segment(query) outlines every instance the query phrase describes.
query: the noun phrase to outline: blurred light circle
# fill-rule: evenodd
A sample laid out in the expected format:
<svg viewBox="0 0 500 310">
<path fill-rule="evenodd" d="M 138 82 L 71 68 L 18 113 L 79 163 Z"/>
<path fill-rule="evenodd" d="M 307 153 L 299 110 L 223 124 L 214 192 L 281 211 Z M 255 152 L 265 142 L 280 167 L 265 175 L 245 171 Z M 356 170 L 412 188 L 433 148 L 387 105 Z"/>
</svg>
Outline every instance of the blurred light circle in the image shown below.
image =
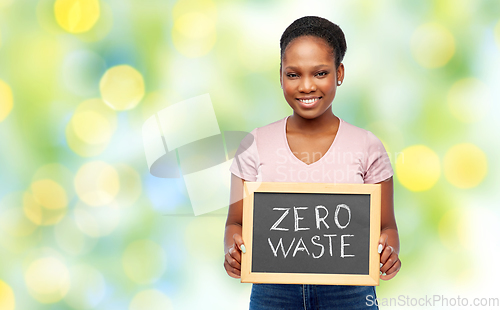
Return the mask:
<svg viewBox="0 0 500 310">
<path fill-rule="evenodd" d="M 458 144 L 449 149 L 444 158 L 444 174 L 447 180 L 453 185 L 463 189 L 475 187 L 481 183 L 486 175 L 488 170 L 488 165 L 485 153 L 479 148 L 473 144 L 469 143 L 461 143 L 463 144 Z"/>
<path fill-rule="evenodd" d="M 56 20 L 61 27 L 68 32 L 73 33 L 81 33 L 90 30 L 96 23 L 100 15 L 100 5 L 98 0 L 56 0 L 54 6 L 54 11 Z"/>
<path fill-rule="evenodd" d="M 100 2 L 100 14 L 99 18 L 93 27 L 88 31 L 82 33 L 74 34 L 83 42 L 94 42 L 99 41 L 103 39 L 108 35 L 111 30 L 113 26 L 113 14 L 111 6 L 106 2 Z"/>
<path fill-rule="evenodd" d="M 67 211 L 68 199 L 65 189 L 57 182 L 51 179 L 40 179 L 33 181 L 30 187 L 31 191 L 25 193 L 23 199 L 23 210 L 25 215 L 34 223 L 38 225 L 52 225 L 58 222 L 63 218 Z"/>
<path fill-rule="evenodd" d="M 102 206 L 111 203 L 114 199 L 119 191 L 120 185 L 119 176 L 115 168 L 108 164 L 102 161 L 94 161 L 85 164 L 79 169 L 75 177 L 75 187 L 77 194 L 83 202 L 91 206 Z"/>
<path fill-rule="evenodd" d="M 0 230 L 5 232 L 12 236 L 18 237 L 31 235 L 36 229 L 37 225 L 30 220 L 23 211 L 23 192 L 15 192 L 5 195 L 0 201 Z"/>
<path fill-rule="evenodd" d="M 40 302 L 43 303 L 54 303 L 60 301 L 67 293 L 70 287 L 70 281 L 68 269 L 63 262 L 54 257 L 44 257 L 32 262 L 25 272 L 25 279 L 30 295 Z"/>
<path fill-rule="evenodd" d="M 101 79 L 100 82 L 100 90 L 102 98 L 106 104 L 115 110 L 119 111 L 133 109 L 142 99 L 145 93 L 145 87 L 143 77 L 137 70 L 130 66 L 126 65 L 120 65 L 108 69 Z"/>
<path fill-rule="evenodd" d="M 66 127 L 65 133 L 67 142 L 70 149 L 75 153 L 83 157 L 89 157 L 96 156 L 102 153 L 107 147 L 108 143 L 98 144 L 90 144 L 86 143 L 79 138 L 74 131 L 72 124 L 70 121 Z"/>
<path fill-rule="evenodd" d="M 68 202 L 66 193 L 63 187 L 56 182 L 50 179 L 43 179 L 35 181 L 31 184 L 31 188 L 33 196 L 38 203 L 43 207 L 47 209 L 54 210 L 63 209 L 67 207 Z"/>
<path fill-rule="evenodd" d="M 81 96 L 87 96 L 87 97 L 95 95 L 98 90 L 99 80 L 105 71 L 106 68 L 104 60 L 97 54 L 89 50 L 77 50 L 66 55 L 61 68 L 62 72 L 63 81 L 66 87 L 74 93 Z"/>
<path fill-rule="evenodd" d="M 173 306 L 171 301 L 168 297 L 158 290 L 150 289 L 152 290 L 148 290 L 142 291 L 136 294 L 130 303 L 129 310 L 172 310 Z"/>
<path fill-rule="evenodd" d="M 77 32 L 79 33 L 72 32 L 73 36 L 77 37 L 81 42 L 95 42 L 103 39 L 108 35 L 113 25 L 113 18 L 111 6 L 105 2 L 98 2 L 99 6 L 99 15 L 97 20 L 89 30 L 84 32 Z M 58 21 L 54 17 L 55 10 L 54 6 L 55 0 L 38 0 L 36 8 L 36 16 L 39 24 L 44 32 L 57 36 L 66 31 L 66 29 L 62 28 Z M 88 68 L 86 69 L 82 68 L 85 73 L 94 68 Z M 85 97 L 89 95 L 81 95 Z M 98 75 L 101 76 L 102 72 Z"/>
<path fill-rule="evenodd" d="M 117 127 L 117 121 L 116 112 L 109 107 L 100 99 L 90 99 L 79 104 L 72 117 L 66 127 L 66 139 L 69 147 L 76 153 L 86 157 L 98 155 L 107 147 Z"/>
<path fill-rule="evenodd" d="M 81 140 L 87 143 L 92 144 L 100 144 L 105 143 L 109 141 L 113 133 L 111 129 L 111 126 L 105 117 L 93 111 L 87 111 L 74 115 L 72 122 L 73 127 L 76 134 Z"/>
<path fill-rule="evenodd" d="M 432 188 L 439 178 L 441 171 L 440 161 L 438 155 L 428 147 L 424 145 L 416 145 L 405 148 L 396 159 L 396 174 L 400 183 L 408 189 L 412 191 L 424 191 Z"/>
<path fill-rule="evenodd" d="M 96 241 L 94 238 L 90 238 L 78 228 L 77 222 L 75 220 L 73 216 L 65 216 L 60 222 L 55 225 L 54 229 L 54 233 L 56 241 L 60 248 L 67 253 L 71 255 L 81 255 L 90 252 L 96 243 Z"/>
<path fill-rule="evenodd" d="M 64 300 L 68 305 L 74 309 L 93 309 L 101 302 L 106 292 L 106 286 L 104 278 L 100 272 L 90 265 L 83 264 L 74 267 L 70 269 L 71 286 L 68 292 L 64 298 Z"/>
<path fill-rule="evenodd" d="M 160 245 L 150 240 L 139 240 L 129 244 L 125 250 L 123 255 L 122 262 L 125 273 L 130 279 L 139 284 L 143 284 L 152 283 L 159 279 L 165 271 L 166 267 L 166 257 L 165 252 Z"/>
<path fill-rule="evenodd" d="M 174 21 L 174 25 L 172 31 L 172 40 L 175 47 L 179 52 L 185 56 L 193 58 L 202 56 L 208 53 L 213 47 L 216 41 L 216 32 L 215 21 L 206 14 L 199 12 L 189 12 L 179 17 Z"/>
<path fill-rule="evenodd" d="M 489 89 L 484 83 L 477 79 L 473 78 L 467 78 L 458 81 L 452 86 L 448 93 L 447 99 L 449 108 L 453 116 L 454 116 L 461 121 L 467 123 L 471 123 L 479 121 L 487 114 L 491 101 Z"/>
<path fill-rule="evenodd" d="M 140 196 L 142 192 L 142 182 L 141 177 L 137 171 L 131 167 L 127 165 L 123 164 L 118 164 L 114 166 L 118 173 L 120 181 L 120 189 L 116 197 L 116 201 L 119 207 L 127 207 L 133 205 L 137 201 Z"/>
<path fill-rule="evenodd" d="M 37 225 L 52 225 L 57 223 L 66 215 L 67 208 L 52 209 L 44 207 L 40 204 L 31 191 L 26 191 L 23 196 L 23 211 L 27 218 L 32 222 Z"/>
<path fill-rule="evenodd" d="M 77 226 L 82 232 L 91 237 L 97 238 L 108 235 L 116 229 L 120 221 L 121 214 L 119 208 L 114 202 L 100 207 L 91 207 L 79 201 L 74 209 L 74 215 Z"/>
<path fill-rule="evenodd" d="M 450 31 L 438 23 L 427 23 L 418 27 L 411 38 L 411 47 L 414 57 L 421 66 L 428 68 L 434 68 L 441 67 L 448 63 L 449 61 L 455 53 L 455 39 Z"/>
<path fill-rule="evenodd" d="M 100 99 L 89 99 L 79 104 L 72 117 L 66 127 L 66 140 L 70 149 L 79 155 L 86 157 L 95 156 L 103 152 L 106 148 L 112 136 L 116 130 L 117 123 L 116 112 L 108 106 Z M 92 115 L 97 114 L 100 120 L 101 118 L 100 125 L 96 127 L 99 132 L 98 134 L 93 128 L 93 123 L 87 123 L 92 120 L 82 115 L 90 114 L 88 112 Z M 75 131 L 74 119 L 76 119 L 76 127 L 78 130 L 78 135 Z M 83 136 L 87 141 L 81 140 Z"/>
<path fill-rule="evenodd" d="M 13 107 L 13 96 L 12 91 L 9 85 L 4 82 L 5 81 L 0 80 L 0 122 L 4 120 L 10 113 Z"/>
<path fill-rule="evenodd" d="M 0 281 L 0 309 L 5 310 L 14 310 L 15 308 L 15 296 L 13 291 L 10 286 L 1 280 Z"/>
<path fill-rule="evenodd" d="M 45 165 L 44 165 L 37 169 L 32 178 L 32 182 L 48 179 L 52 180 L 64 189 L 68 202 L 73 198 L 75 193 L 73 184 L 74 174 L 65 166 L 59 163 L 50 163 Z"/>
<path fill-rule="evenodd" d="M 90 99 L 86 100 L 79 104 L 73 115 L 76 115 L 87 112 L 94 112 L 99 114 L 103 117 L 109 122 L 110 126 L 110 130 L 114 132 L 117 126 L 117 121 L 116 112 L 111 108 L 100 98 Z"/>
</svg>

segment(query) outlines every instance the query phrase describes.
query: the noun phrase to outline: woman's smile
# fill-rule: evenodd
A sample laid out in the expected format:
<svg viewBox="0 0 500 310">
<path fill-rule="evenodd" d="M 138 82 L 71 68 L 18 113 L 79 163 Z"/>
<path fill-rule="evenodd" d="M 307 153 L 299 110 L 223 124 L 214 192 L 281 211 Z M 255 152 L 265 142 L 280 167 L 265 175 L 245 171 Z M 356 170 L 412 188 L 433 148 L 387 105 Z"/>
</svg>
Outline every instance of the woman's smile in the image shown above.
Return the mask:
<svg viewBox="0 0 500 310">
<path fill-rule="evenodd" d="M 302 98 L 297 98 L 302 107 L 308 109 L 316 107 L 316 106 L 322 98 L 323 97 L 300 97 Z"/>
</svg>

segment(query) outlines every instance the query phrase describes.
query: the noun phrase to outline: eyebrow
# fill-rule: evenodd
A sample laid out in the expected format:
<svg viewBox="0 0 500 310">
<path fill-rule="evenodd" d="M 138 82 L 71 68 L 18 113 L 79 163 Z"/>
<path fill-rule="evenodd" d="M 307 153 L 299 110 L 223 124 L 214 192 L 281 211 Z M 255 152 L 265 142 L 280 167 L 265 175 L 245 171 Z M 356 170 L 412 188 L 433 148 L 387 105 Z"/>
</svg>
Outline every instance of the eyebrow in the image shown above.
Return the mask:
<svg viewBox="0 0 500 310">
<path fill-rule="evenodd" d="M 329 67 L 329 66 L 325 64 L 321 64 L 316 66 L 312 67 L 315 69 L 322 67 Z M 297 70 L 297 67 L 292 66 L 288 66 L 284 69 L 286 70 L 288 69 Z"/>
</svg>

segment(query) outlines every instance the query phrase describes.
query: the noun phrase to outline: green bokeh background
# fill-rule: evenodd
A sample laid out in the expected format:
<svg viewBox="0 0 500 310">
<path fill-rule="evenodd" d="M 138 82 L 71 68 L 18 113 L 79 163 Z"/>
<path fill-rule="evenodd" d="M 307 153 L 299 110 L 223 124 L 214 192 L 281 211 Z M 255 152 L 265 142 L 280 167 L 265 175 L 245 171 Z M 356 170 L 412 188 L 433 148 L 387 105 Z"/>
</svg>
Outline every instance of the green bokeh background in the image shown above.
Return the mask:
<svg viewBox="0 0 500 310">
<path fill-rule="evenodd" d="M 442 168 L 437 181 L 430 189 L 415 192 L 402 185 L 395 170 L 395 207 L 401 242 L 402 269 L 398 276 L 377 287 L 378 298 L 397 298 L 401 295 L 416 299 L 435 296 L 470 298 L 499 298 L 498 279 L 500 272 L 496 258 L 500 255 L 499 198 L 498 132 L 500 68 L 500 1 L 435 1 L 249 1 L 205 0 L 173 1 L 137 0 L 101 1 L 101 16 L 95 27 L 85 34 L 72 34 L 64 31 L 55 21 L 53 0 L 0 0 L 0 79 L 11 87 L 14 99 L 12 112 L 0 123 L 0 214 L 3 218 L 0 228 L 0 279 L 12 289 L 17 309 L 81 309 L 66 296 L 54 303 L 41 303 L 29 292 L 25 275 L 32 262 L 43 257 L 57 257 L 69 271 L 73 296 L 82 296 L 93 309 L 156 309 L 152 305 L 132 303 L 137 294 L 149 290 L 161 292 L 173 309 L 247 309 L 251 286 L 227 276 L 223 267 L 223 235 L 227 207 L 195 218 L 182 179 L 160 179 L 149 174 L 140 132 L 146 119 L 171 104 L 209 92 L 221 131 L 248 131 L 292 114 L 279 86 L 279 39 L 284 29 L 295 19 L 305 15 L 322 16 L 340 25 L 346 36 L 348 48 L 344 61 L 346 76 L 333 103 L 333 113 L 354 125 L 371 130 L 384 142 L 389 153 L 395 155 L 414 145 L 425 145 L 438 155 L 441 168 L 448 150 L 459 143 L 472 143 L 486 155 L 487 174 L 476 187 L 460 189 L 446 178 Z M 108 68 L 123 64 L 130 65 L 143 75 L 146 95 L 134 109 L 117 112 L 117 129 L 103 151 L 93 156 L 80 156 L 68 146 L 65 130 L 77 106 L 85 100 L 100 97 L 99 81 Z M 121 187 L 139 191 L 140 195 L 131 205 L 119 209 L 119 222 L 110 234 L 98 237 L 83 234 L 74 224 L 79 198 L 73 191 L 73 178 L 82 165 L 97 160 L 134 169 L 140 177 L 138 184 L 120 178 Z M 39 168 L 52 163 L 67 167 L 68 209 L 60 223 L 37 227 L 25 235 L 10 235 L 8 225 L 16 226 L 21 219 L 5 215 L 23 208 L 21 194 L 28 191 Z M 194 46 L 208 49 L 206 53 L 194 57 L 173 41 L 175 20 L 189 11 L 204 14 L 214 24 L 215 44 Z M 454 49 L 451 58 L 440 66 L 429 68 L 418 61 L 418 51 L 434 51 L 435 45 L 415 42 L 417 30 L 427 23 L 437 24 L 453 35 Z M 464 121 L 452 114 L 448 103 L 449 92 L 455 83 L 467 77 L 481 81 L 487 100 L 471 96 L 463 111 L 470 111 L 471 121 Z M 78 286 L 74 270 L 83 265 L 91 267 L 99 276 L 101 286 Z M 153 274 L 141 282 L 126 272 L 124 260 L 127 251 L 131 251 L 137 274 Z M 73 232 L 80 245 L 77 252 L 60 241 L 58 230 Z M 155 242 L 152 252 L 130 250 L 133 242 Z M 150 257 L 148 253 L 157 253 L 159 258 Z"/>
</svg>

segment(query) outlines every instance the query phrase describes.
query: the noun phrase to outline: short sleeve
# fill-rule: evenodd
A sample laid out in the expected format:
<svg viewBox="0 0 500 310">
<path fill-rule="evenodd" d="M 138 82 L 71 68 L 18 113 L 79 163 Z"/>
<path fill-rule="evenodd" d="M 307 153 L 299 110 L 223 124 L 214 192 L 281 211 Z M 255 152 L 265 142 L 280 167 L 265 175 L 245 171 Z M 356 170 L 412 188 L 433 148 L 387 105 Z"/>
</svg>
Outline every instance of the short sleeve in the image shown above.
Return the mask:
<svg viewBox="0 0 500 310">
<path fill-rule="evenodd" d="M 364 183 L 373 184 L 378 183 L 385 180 L 389 178 L 394 174 L 390 160 L 385 148 L 380 140 L 372 133 L 368 130 L 367 134 L 366 147 L 367 145 L 365 168 Z"/>
<path fill-rule="evenodd" d="M 260 164 L 256 140 L 257 128 L 249 133 L 241 142 L 237 150 L 234 158 L 232 163 L 229 168 L 230 172 L 242 179 L 247 180 L 245 181 L 255 182 L 257 179 L 259 164 Z"/>
</svg>

